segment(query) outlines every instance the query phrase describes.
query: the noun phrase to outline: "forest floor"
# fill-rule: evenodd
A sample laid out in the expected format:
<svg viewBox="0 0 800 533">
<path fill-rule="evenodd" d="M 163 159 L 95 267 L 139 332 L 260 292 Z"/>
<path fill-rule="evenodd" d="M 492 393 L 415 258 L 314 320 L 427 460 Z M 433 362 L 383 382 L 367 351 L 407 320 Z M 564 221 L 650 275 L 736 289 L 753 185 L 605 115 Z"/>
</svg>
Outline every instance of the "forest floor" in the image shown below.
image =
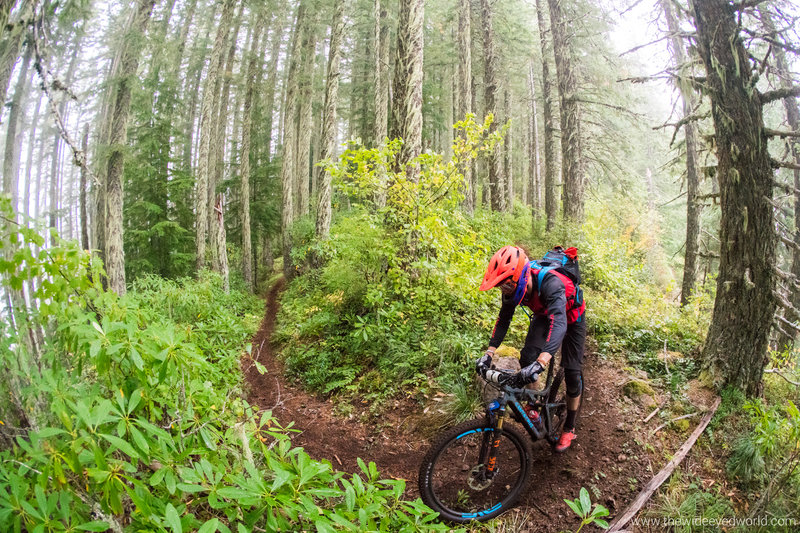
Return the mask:
<svg viewBox="0 0 800 533">
<path fill-rule="evenodd" d="M 606 506 L 613 516 L 622 511 L 644 485 L 669 459 L 685 438 L 685 433 L 667 428 L 656 434 L 652 430 L 659 426 L 659 417 L 642 422 L 653 407 L 631 400 L 622 393 L 623 385 L 631 379 L 630 369 L 601 359 L 588 345 L 584 366 L 585 389 L 576 438 L 571 449 L 562 454 L 555 454 L 546 442 L 534 442 L 534 483 L 517 508 L 504 515 L 508 530 L 533 533 L 577 528 L 581 523 L 562 500 L 577 498 L 581 486 L 588 489 L 593 501 Z M 242 361 L 249 392 L 249 402 L 265 410 L 270 410 L 284 427 L 293 422 L 292 443 L 305 449 L 312 458 L 330 461 L 334 468 L 349 473 L 360 472 L 356 458 L 375 462 L 383 477 L 407 480 L 405 498 L 418 498 L 417 475 L 420 462 L 428 447 L 430 430 L 425 428 L 426 411 L 437 407 L 434 401 L 419 401 L 413 398 L 398 399 L 378 416 L 368 412 L 368 405 L 353 405 L 349 415 L 343 417 L 330 400 L 305 391 L 284 375 L 282 362 L 277 358 L 270 342 L 279 305 L 279 294 L 284 284 L 280 280 L 271 290 L 267 299 L 264 319 L 254 339 L 251 357 L 267 368 L 264 374 L 259 373 L 249 360 Z"/>
</svg>

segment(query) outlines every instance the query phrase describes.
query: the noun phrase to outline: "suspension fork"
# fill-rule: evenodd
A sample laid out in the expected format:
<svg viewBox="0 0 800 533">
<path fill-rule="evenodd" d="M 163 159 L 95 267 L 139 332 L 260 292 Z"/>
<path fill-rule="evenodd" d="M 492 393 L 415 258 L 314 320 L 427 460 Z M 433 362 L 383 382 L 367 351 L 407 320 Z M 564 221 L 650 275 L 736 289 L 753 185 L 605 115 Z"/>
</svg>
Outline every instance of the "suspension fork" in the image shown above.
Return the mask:
<svg viewBox="0 0 800 533">
<path fill-rule="evenodd" d="M 500 445 L 501 434 L 507 406 L 503 405 L 495 411 L 487 412 L 487 415 L 495 428 L 490 432 L 484 432 L 479 459 L 479 464 L 483 464 L 487 466 L 483 473 L 487 479 L 491 479 L 495 473 L 496 469 L 496 459 L 497 451 Z"/>
</svg>

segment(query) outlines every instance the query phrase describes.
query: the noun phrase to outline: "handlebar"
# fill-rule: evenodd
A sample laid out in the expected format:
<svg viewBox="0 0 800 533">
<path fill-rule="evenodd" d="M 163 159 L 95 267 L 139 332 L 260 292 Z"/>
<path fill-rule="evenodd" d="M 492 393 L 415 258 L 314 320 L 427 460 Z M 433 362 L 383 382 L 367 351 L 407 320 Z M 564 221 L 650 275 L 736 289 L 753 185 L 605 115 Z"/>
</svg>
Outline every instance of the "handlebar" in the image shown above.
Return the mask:
<svg viewBox="0 0 800 533">
<path fill-rule="evenodd" d="M 506 384 L 516 373 L 506 372 L 494 369 L 488 369 L 483 376 L 486 381 L 502 385 Z"/>
</svg>

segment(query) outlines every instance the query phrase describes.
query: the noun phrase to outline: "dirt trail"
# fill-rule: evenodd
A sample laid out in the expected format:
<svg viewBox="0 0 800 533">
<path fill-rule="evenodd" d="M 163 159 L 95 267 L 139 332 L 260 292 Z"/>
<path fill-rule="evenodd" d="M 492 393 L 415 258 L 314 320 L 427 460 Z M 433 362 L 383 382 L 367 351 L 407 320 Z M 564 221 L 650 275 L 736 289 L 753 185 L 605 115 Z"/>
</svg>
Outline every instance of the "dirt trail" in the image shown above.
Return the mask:
<svg viewBox="0 0 800 533">
<path fill-rule="evenodd" d="M 579 521 L 563 502 L 564 498 L 576 498 L 581 487 L 589 488 L 593 500 L 610 508 L 612 515 L 622 510 L 660 465 L 649 464 L 648 454 L 634 440 L 634 433 L 628 428 L 637 427 L 640 416 L 636 409 L 621 413 L 617 402 L 625 376 L 619 369 L 602 363 L 594 353 L 587 351 L 584 369 L 585 381 L 584 401 L 573 449 L 563 454 L 554 454 L 545 442 L 534 443 L 534 481 L 531 489 L 517 508 L 504 515 L 510 520 L 514 531 L 543 532 L 577 528 Z M 336 469 L 358 473 L 357 458 L 375 462 L 382 476 L 407 480 L 406 498 L 417 498 L 417 469 L 429 443 L 415 429 L 425 407 L 412 400 L 399 401 L 381 417 L 377 425 L 362 424 L 359 420 L 370 418 L 356 405 L 348 419 L 333 414 L 332 404 L 297 387 L 285 378 L 282 364 L 275 356 L 270 341 L 279 304 L 278 296 L 283 287 L 282 280 L 270 291 L 263 320 L 253 342 L 252 358 L 266 367 L 267 371 L 263 376 L 250 364 L 243 364 L 250 391 L 249 402 L 263 409 L 270 409 L 284 426 L 294 421 L 294 428 L 301 432 L 292 436 L 293 444 L 304 448 L 313 458 L 329 460 Z"/>
</svg>

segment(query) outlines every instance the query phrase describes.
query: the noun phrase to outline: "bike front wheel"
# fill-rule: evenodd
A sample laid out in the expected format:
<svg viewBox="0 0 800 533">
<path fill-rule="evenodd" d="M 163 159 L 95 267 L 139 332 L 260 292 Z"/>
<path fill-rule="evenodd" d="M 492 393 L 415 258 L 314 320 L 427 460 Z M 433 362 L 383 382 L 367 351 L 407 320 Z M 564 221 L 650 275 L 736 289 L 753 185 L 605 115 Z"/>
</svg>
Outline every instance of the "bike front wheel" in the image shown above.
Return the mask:
<svg viewBox="0 0 800 533">
<path fill-rule="evenodd" d="M 526 490 L 529 485 L 532 462 L 529 440 L 512 427 L 503 427 L 499 448 L 495 449 L 496 465 L 494 475 L 488 476 L 485 461 L 492 443 L 494 428 L 486 419 L 476 419 L 451 428 L 438 439 L 423 459 L 419 476 L 419 487 L 422 500 L 445 520 L 461 523 L 474 520 L 483 521 L 497 516 L 512 507 Z"/>
</svg>

